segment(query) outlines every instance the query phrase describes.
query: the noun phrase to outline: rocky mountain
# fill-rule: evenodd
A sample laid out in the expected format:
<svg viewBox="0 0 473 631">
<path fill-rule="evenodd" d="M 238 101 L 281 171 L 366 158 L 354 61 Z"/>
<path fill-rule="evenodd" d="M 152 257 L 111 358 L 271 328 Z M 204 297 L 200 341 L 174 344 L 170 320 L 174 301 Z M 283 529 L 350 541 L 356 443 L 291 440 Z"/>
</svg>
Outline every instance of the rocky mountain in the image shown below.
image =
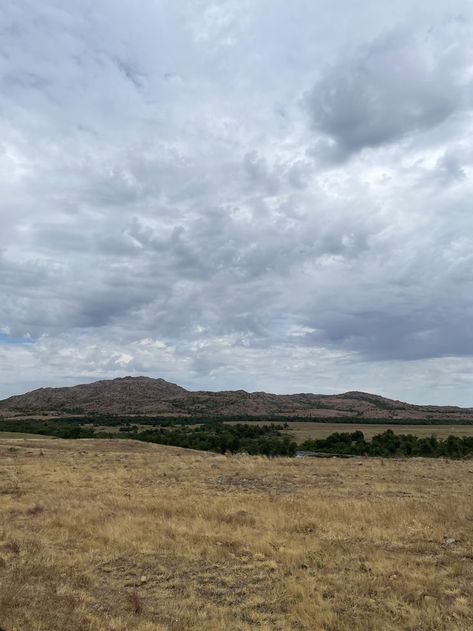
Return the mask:
<svg viewBox="0 0 473 631">
<path fill-rule="evenodd" d="M 86 414 L 99 413 L 122 414 L 139 414 L 168 416 L 218 415 L 264 417 L 268 416 L 317 418 L 356 417 L 363 419 L 416 419 L 473 420 L 473 408 L 464 408 L 414 405 L 362 392 L 349 392 L 337 395 L 325 395 L 306 393 L 287 395 L 279 395 L 262 392 L 230 391 L 213 392 L 207 391 L 189 391 L 177 385 L 164 380 L 145 377 L 125 377 L 69 387 L 57 388 L 41 388 L 22 395 L 13 396 L 0 402 L 0 413 L 4 416 L 27 414 Z"/>
<path fill-rule="evenodd" d="M 165 401 L 187 394 L 185 389 L 161 379 L 155 379 L 144 377 L 126 377 L 110 380 L 105 380 L 71 387 L 53 388 L 41 388 L 22 395 L 13 396 L 0 402 L 0 410 L 39 411 L 75 411 L 79 413 L 101 412 L 106 413 L 124 413 L 131 409 L 139 411 L 146 409 L 154 410 L 156 406 L 165 408 Z"/>
</svg>

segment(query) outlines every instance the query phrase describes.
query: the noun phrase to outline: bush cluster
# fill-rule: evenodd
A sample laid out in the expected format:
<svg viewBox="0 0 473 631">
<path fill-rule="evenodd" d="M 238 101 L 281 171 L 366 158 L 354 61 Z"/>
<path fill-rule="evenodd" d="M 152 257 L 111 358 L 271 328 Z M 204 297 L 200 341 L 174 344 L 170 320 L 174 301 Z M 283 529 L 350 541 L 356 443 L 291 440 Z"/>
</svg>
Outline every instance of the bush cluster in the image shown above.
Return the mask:
<svg viewBox="0 0 473 631">
<path fill-rule="evenodd" d="M 334 433 L 324 439 L 310 439 L 299 445 L 302 450 L 348 455 L 363 455 L 388 457 L 392 456 L 403 457 L 415 456 L 430 457 L 440 457 L 459 458 L 473 455 L 473 437 L 462 437 L 451 435 L 446 440 L 439 440 L 436 436 L 424 437 L 419 437 L 412 434 L 395 434 L 391 429 L 376 435 L 369 441 L 365 439 L 363 432 L 359 431 L 348 433 Z"/>
<path fill-rule="evenodd" d="M 244 424 L 228 425 L 221 423 L 210 423 L 195 427 L 182 427 L 167 429 L 147 430 L 130 435 L 139 440 L 221 453 L 231 453 L 246 452 L 253 455 L 260 454 L 270 456 L 294 456 L 298 445 L 288 437 L 282 434 L 283 426 L 274 424 L 261 426 Z"/>
</svg>

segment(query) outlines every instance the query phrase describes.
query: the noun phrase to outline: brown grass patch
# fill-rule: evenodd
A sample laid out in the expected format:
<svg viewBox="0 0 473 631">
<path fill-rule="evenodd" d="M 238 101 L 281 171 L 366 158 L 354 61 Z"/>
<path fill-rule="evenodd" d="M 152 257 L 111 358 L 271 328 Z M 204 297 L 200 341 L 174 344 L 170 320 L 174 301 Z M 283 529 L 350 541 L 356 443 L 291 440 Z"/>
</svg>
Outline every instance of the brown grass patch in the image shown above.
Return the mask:
<svg viewBox="0 0 473 631">
<path fill-rule="evenodd" d="M 410 425 L 388 424 L 356 423 L 325 423 L 308 421 L 306 422 L 288 422 L 289 427 L 286 431 L 296 442 L 300 443 L 308 439 L 318 439 L 325 438 L 331 434 L 338 432 L 342 433 L 346 432 L 350 433 L 358 430 L 362 431 L 367 439 L 371 439 L 374 435 L 382 433 L 389 429 L 398 434 L 411 434 L 421 437 L 429 437 L 433 435 L 440 439 L 446 439 L 449 435 L 462 436 L 473 436 L 473 424 L 469 425 Z M 267 421 L 245 421 L 245 424 L 254 425 L 264 425 L 271 424 Z M 275 424 L 284 423 L 284 419 L 282 419 Z M 227 422 L 227 424 L 236 424 L 236 422 Z"/>
<path fill-rule="evenodd" d="M 99 631 L 285 630 L 332 631 L 465 630 L 473 628 L 473 506 L 471 499 L 473 463 L 464 461 L 355 459 L 303 460 L 221 456 L 128 441 L 100 441 L 26 440 L 15 453 L 8 451 L 13 442 L 0 439 L 0 626 L 8 631 Z"/>
</svg>

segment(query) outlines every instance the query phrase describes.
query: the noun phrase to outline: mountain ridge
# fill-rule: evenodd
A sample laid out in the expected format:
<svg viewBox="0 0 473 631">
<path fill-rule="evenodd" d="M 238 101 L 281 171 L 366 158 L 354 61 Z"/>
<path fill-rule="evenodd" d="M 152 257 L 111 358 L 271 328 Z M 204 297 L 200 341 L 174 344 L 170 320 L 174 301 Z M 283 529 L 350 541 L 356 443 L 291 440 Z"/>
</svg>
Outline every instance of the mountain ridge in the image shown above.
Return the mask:
<svg viewBox="0 0 473 631">
<path fill-rule="evenodd" d="M 189 417 L 195 416 L 290 417 L 304 417 L 316 420 L 321 418 L 356 417 L 369 420 L 374 418 L 425 420 L 443 418 L 447 420 L 473 420 L 473 409 L 450 406 L 417 405 L 391 399 L 375 394 L 358 391 L 349 391 L 334 395 L 306 393 L 278 394 L 240 390 L 210 391 L 191 391 L 164 379 L 141 376 L 134 377 L 128 376 L 65 387 L 36 389 L 21 395 L 15 395 L 0 401 L 0 412 L 2 416 L 39 413 L 64 414 L 134 414 Z"/>
</svg>

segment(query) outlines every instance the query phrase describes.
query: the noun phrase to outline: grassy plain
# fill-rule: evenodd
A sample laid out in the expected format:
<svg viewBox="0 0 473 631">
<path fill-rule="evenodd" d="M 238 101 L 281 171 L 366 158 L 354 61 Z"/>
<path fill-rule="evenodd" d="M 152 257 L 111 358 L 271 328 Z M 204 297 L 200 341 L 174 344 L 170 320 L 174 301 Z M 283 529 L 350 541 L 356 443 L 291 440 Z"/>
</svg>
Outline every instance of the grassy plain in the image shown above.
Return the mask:
<svg viewBox="0 0 473 631">
<path fill-rule="evenodd" d="M 306 422 L 288 422 L 289 428 L 285 431 L 295 439 L 298 444 L 308 439 L 315 439 L 324 438 L 335 432 L 353 432 L 359 430 L 363 432 L 366 438 L 370 439 L 374 435 L 382 433 L 389 429 L 398 434 L 412 434 L 421 437 L 427 437 L 434 435 L 441 439 L 447 438 L 451 434 L 458 436 L 473 436 L 473 425 L 413 425 L 357 423 L 328 423 Z M 266 425 L 268 421 L 245 421 L 246 424 Z M 234 424 L 232 421 L 227 424 Z"/>
<path fill-rule="evenodd" d="M 10 438 L 14 439 L 31 438 L 38 438 L 38 434 L 25 433 L 17 432 L 4 432 L 0 431 L 0 440 Z"/>
<path fill-rule="evenodd" d="M 223 456 L 125 440 L 0 439 L 0 627 L 6 631 L 193 631 L 307 630 L 314 631 L 408 631 L 471 630 L 473 626 L 473 461 L 352 459 L 342 460 L 265 459 L 261 457 Z"/>
</svg>

